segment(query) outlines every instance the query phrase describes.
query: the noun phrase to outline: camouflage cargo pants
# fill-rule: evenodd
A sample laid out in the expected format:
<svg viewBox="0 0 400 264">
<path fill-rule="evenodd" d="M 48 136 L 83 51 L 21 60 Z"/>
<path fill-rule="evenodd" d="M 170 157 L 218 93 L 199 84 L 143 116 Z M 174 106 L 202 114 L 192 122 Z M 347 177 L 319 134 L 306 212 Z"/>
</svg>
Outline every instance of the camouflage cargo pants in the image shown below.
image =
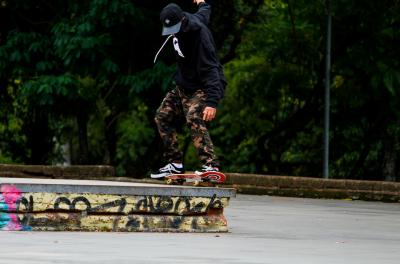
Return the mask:
<svg viewBox="0 0 400 264">
<path fill-rule="evenodd" d="M 198 90 L 192 94 L 188 95 L 184 94 L 182 88 L 177 87 L 171 91 L 168 92 L 157 111 L 155 118 L 156 123 L 165 148 L 165 156 L 169 162 L 183 162 L 183 155 L 178 145 L 176 125 L 177 126 L 177 120 L 185 119 L 191 134 L 192 140 L 197 151 L 200 161 L 204 164 L 210 165 L 217 168 L 219 165 L 216 159 L 212 142 L 204 120 L 202 119 L 206 96 L 202 90 Z"/>
</svg>

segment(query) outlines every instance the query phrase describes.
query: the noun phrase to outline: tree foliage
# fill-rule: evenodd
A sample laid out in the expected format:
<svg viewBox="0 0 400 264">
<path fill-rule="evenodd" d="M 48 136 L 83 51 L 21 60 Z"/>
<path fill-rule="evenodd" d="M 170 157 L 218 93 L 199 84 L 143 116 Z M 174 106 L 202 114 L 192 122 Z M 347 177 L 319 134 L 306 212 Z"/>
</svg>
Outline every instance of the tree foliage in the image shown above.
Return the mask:
<svg viewBox="0 0 400 264">
<path fill-rule="evenodd" d="M 120 175 L 143 176 L 152 168 L 162 164 L 162 149 L 153 120 L 153 116 L 166 91 L 173 87 L 171 77 L 175 70 L 173 53 L 167 46 L 156 64 L 152 63 L 155 54 L 164 39 L 160 35 L 159 11 L 168 1 L 93 0 L 89 1 L 50 1 L 2 0 L 0 7 L 0 162 L 11 163 L 44 164 L 63 163 L 67 155 L 73 164 L 101 163 L 114 165 Z M 210 24 L 229 83 L 225 96 L 219 107 L 217 120 L 211 124 L 211 131 L 224 171 L 313 176 L 321 176 L 322 169 L 323 101 L 325 63 L 326 1 L 284 0 L 209 0 L 213 7 L 212 19 Z M 400 1 L 338 0 L 333 2 L 333 20 L 331 110 L 331 175 L 336 178 L 396 180 L 400 172 L 399 141 L 400 101 L 399 32 Z M 190 169 L 198 164 L 189 136 L 179 138 L 186 155 L 186 166 Z M 193 12 L 197 9 L 191 1 L 177 1 L 185 10 Z"/>
</svg>

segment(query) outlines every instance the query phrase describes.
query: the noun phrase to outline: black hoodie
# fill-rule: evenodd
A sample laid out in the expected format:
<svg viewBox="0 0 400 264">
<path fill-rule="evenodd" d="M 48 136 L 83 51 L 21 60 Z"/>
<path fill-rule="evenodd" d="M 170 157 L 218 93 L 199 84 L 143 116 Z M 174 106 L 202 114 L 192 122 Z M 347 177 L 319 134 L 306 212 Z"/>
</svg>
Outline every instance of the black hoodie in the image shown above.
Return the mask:
<svg viewBox="0 0 400 264">
<path fill-rule="evenodd" d="M 203 89 L 206 94 L 206 105 L 212 107 L 216 108 L 224 93 L 225 87 L 227 83 L 223 73 L 222 67 L 217 57 L 215 45 L 213 37 L 207 26 L 208 24 L 211 11 L 210 6 L 206 3 L 200 3 L 198 12 L 194 14 L 184 12 L 185 20 L 182 22 L 181 31 L 175 35 L 178 39 L 180 49 L 185 57 L 181 57 L 176 51 L 178 70 L 174 78 L 177 85 L 183 88 L 185 92 L 192 93 L 199 89 Z"/>
</svg>

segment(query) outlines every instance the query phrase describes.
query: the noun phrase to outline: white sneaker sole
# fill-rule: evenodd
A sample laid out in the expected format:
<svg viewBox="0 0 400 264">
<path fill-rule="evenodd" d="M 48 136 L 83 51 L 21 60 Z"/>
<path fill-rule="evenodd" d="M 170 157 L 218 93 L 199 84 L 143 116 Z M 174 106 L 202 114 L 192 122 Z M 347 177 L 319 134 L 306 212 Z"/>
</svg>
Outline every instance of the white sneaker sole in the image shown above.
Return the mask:
<svg viewBox="0 0 400 264">
<path fill-rule="evenodd" d="M 171 175 L 171 173 L 163 173 L 159 174 L 151 174 L 150 177 L 155 179 L 164 178 L 166 176 Z"/>
<path fill-rule="evenodd" d="M 150 174 L 150 177 L 156 179 L 160 178 L 164 178 L 169 175 L 178 174 L 184 174 L 184 172 L 172 172 L 174 173 L 168 172 L 164 172 L 166 173 L 154 174 Z"/>
</svg>

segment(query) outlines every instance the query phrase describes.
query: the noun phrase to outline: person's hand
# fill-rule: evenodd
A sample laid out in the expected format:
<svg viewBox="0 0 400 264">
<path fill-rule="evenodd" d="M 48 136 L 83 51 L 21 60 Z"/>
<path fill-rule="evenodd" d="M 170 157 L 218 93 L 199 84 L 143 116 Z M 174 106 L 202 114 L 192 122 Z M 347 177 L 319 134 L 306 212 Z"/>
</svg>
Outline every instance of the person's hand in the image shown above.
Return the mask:
<svg viewBox="0 0 400 264">
<path fill-rule="evenodd" d="M 193 4 L 194 3 L 198 5 L 201 3 L 205 2 L 205 0 L 193 0 Z"/>
<path fill-rule="evenodd" d="M 203 120 L 206 121 L 210 121 L 214 119 L 216 115 L 216 110 L 217 112 L 216 108 L 210 107 L 206 106 L 203 112 Z"/>
</svg>

